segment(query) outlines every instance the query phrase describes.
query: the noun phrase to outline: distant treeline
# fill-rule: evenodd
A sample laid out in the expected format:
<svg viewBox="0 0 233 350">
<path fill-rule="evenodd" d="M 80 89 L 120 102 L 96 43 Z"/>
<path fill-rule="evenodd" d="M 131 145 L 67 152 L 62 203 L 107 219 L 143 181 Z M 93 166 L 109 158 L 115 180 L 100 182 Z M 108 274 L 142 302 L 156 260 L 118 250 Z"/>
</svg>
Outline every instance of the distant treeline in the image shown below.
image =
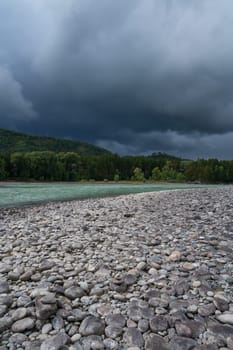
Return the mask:
<svg viewBox="0 0 233 350">
<path fill-rule="evenodd" d="M 88 181 L 92 180 L 97 181 L 117 181 L 124 180 L 145 181 L 149 180 L 154 181 L 199 182 L 206 183 L 233 183 L 233 161 L 224 161 L 215 159 L 203 160 L 185 160 L 168 155 L 159 153 L 148 156 L 120 156 L 111 154 L 93 155 L 80 155 L 74 152 L 60 153 L 46 151 L 42 152 L 24 152 L 4 153 L 0 154 L 0 180 L 25 180 L 48 181 Z"/>
</svg>

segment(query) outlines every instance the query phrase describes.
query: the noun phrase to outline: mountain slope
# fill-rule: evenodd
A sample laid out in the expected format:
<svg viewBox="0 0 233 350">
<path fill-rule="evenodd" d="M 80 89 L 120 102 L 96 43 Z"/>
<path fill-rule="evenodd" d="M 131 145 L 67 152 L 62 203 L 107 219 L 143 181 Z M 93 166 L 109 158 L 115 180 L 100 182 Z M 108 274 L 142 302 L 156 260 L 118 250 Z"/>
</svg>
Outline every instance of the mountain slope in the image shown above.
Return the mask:
<svg viewBox="0 0 233 350">
<path fill-rule="evenodd" d="M 42 151 L 65 152 L 76 152 L 80 154 L 98 155 L 110 152 L 102 148 L 84 142 L 76 141 L 61 139 L 50 137 L 40 137 L 26 134 L 9 130 L 4 129 L 0 129 L 0 152 L 21 152 Z"/>
</svg>

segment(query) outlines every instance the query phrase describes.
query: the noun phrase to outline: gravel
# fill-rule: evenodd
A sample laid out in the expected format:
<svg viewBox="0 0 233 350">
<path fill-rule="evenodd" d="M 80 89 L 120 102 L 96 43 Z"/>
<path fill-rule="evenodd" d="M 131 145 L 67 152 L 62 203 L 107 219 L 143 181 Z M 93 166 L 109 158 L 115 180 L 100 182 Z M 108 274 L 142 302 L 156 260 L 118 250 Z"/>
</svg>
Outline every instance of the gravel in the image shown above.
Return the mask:
<svg viewBox="0 0 233 350">
<path fill-rule="evenodd" d="M 37 206 L 0 210 L 0 350 L 54 350 L 128 349 L 203 350 L 233 349 L 233 186 L 219 188 L 170 191 L 59 203 L 53 203 Z"/>
</svg>

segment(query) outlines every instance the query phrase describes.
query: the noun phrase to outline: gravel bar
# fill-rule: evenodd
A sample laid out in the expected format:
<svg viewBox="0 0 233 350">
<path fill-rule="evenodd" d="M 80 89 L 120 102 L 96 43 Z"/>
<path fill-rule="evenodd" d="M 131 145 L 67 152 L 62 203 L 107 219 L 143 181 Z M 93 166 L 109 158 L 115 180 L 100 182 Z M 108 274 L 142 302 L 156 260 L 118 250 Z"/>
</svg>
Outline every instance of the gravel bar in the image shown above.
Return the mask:
<svg viewBox="0 0 233 350">
<path fill-rule="evenodd" d="M 111 198 L 93 199 L 60 203 L 50 203 L 39 206 L 0 210 L 0 350 L 96 350 L 101 349 L 158 350 L 233 350 L 233 186 L 219 188 L 169 191 L 128 195 Z"/>
</svg>

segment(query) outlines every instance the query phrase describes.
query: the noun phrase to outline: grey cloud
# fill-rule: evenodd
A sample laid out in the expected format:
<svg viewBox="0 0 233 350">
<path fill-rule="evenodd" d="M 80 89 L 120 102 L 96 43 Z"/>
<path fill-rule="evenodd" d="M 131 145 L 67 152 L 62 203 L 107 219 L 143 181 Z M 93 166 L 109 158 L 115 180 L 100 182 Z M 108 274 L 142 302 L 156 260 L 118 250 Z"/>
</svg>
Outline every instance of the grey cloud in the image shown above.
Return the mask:
<svg viewBox="0 0 233 350">
<path fill-rule="evenodd" d="M 33 109 L 32 103 L 24 97 L 21 85 L 18 83 L 7 69 L 7 68 L 0 66 L 0 108 L 1 122 L 7 119 L 11 120 L 27 121 L 35 119 L 37 116 L 36 112 Z"/>
<path fill-rule="evenodd" d="M 99 140 L 98 145 L 112 150 L 113 152 L 125 155 L 134 154 L 148 155 L 154 152 L 162 152 L 188 158 L 209 158 L 232 159 L 233 139 L 233 132 L 219 135 L 202 135 L 198 133 L 186 135 L 171 131 L 165 132 L 154 132 L 128 135 L 130 142 L 128 143 L 125 139 L 120 142 L 109 140 Z"/>
<path fill-rule="evenodd" d="M 140 153 L 158 150 L 166 150 L 199 155 L 199 151 L 206 149 L 206 154 L 229 154 L 227 147 L 230 133 L 233 129 L 233 46 L 232 42 L 233 4 L 231 0 L 142 0 L 118 0 L 78 0 L 49 0 L 21 1 L 19 6 L 17 0 L 8 1 L 4 0 L 0 5 L 0 64 L 7 63 L 10 75 L 15 78 L 22 88 L 24 99 L 33 116 L 33 105 L 38 113 L 38 119 L 25 123 L 18 122 L 17 126 L 22 129 L 60 136 L 68 135 L 107 146 L 122 153 Z M 214 141 L 218 146 L 215 150 L 213 144 Z M 25 120 L 29 114 L 25 113 Z"/>
</svg>

